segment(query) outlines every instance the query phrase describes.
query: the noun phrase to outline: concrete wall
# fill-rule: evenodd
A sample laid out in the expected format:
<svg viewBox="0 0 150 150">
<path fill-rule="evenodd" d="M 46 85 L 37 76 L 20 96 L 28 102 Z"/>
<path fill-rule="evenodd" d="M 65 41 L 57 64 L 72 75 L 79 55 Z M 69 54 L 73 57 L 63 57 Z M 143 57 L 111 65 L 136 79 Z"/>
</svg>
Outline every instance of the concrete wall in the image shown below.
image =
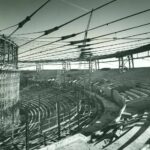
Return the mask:
<svg viewBox="0 0 150 150">
<path fill-rule="evenodd" d="M 11 126 L 12 122 L 14 121 L 16 125 L 19 121 L 19 90 L 20 80 L 20 76 L 19 72 L 13 71 L 1 71 L 0 74 L 0 126 L 5 128 L 6 127 Z"/>
</svg>

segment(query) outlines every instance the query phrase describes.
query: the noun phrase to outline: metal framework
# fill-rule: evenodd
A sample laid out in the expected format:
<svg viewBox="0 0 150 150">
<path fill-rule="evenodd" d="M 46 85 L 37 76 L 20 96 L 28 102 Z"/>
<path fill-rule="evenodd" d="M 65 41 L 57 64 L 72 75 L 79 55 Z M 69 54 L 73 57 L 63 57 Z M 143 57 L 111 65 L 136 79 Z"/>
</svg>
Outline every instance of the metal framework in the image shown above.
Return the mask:
<svg viewBox="0 0 150 150">
<path fill-rule="evenodd" d="M 8 39 L 4 35 L 0 35 L 0 65 L 1 69 L 17 69 L 18 59 L 18 46 L 12 41 Z"/>
<path fill-rule="evenodd" d="M 62 64 L 62 68 L 65 72 L 66 71 L 71 69 L 71 65 L 70 61 L 63 61 Z"/>
<path fill-rule="evenodd" d="M 36 71 L 39 72 L 43 69 L 43 64 L 41 63 L 36 63 Z"/>
<path fill-rule="evenodd" d="M 119 59 L 119 67 L 120 71 L 126 70 L 128 68 L 129 69 L 134 68 L 134 59 L 132 54 L 124 57 L 122 57 L 117 58 Z M 127 65 L 128 65 L 128 66 L 127 67 Z"/>
</svg>

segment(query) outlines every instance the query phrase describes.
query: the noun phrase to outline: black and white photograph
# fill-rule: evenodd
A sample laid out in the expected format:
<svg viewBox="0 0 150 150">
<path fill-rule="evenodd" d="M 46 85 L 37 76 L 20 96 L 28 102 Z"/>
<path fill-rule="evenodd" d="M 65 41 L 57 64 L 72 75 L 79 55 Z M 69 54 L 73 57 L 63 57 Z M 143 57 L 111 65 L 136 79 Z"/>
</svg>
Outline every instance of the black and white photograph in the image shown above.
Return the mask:
<svg viewBox="0 0 150 150">
<path fill-rule="evenodd" d="M 0 150 L 150 150 L 150 0 L 0 0 Z"/>
</svg>

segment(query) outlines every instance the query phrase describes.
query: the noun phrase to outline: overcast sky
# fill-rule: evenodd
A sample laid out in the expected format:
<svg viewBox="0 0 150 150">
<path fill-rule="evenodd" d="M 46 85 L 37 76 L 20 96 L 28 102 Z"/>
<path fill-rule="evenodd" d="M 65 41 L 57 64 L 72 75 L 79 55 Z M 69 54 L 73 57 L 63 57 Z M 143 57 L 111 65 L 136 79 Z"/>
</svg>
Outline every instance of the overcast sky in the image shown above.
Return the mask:
<svg viewBox="0 0 150 150">
<path fill-rule="evenodd" d="M 88 11 L 105 3 L 111 0 L 51 0 L 48 4 L 37 13 L 23 28 L 16 32 L 16 34 L 23 33 L 34 32 L 44 30 L 55 27 Z M 90 27 L 92 27 L 109 22 L 122 17 L 150 8 L 150 0 L 119 0 L 95 12 L 94 13 L 91 22 Z M 17 23 L 24 19 L 25 17 L 29 15 L 41 5 L 46 1 L 44 0 L 0 0 L 0 29 L 4 28 Z M 126 28 L 141 24 L 150 22 L 150 12 L 145 13 L 108 26 L 92 31 L 88 33 L 88 37 L 91 37 L 112 32 Z M 79 20 L 68 25 L 54 33 L 47 36 L 49 37 L 58 37 L 85 30 L 88 21 L 89 15 L 80 19 Z M 121 37 L 150 31 L 150 26 L 145 26 L 147 27 L 140 28 L 130 31 L 121 33 L 116 35 L 112 35 L 107 38 Z M 21 52 L 27 50 L 32 46 L 32 47 L 42 44 L 37 42 L 33 42 L 33 43 L 26 46 L 19 50 Z M 69 40 L 76 40 L 83 39 L 84 35 L 82 35 L 77 37 Z M 26 42 L 25 40 L 18 40 L 14 39 L 18 44 Z M 0 33 L 9 34 L 13 29 Z M 18 35 L 12 35 L 19 38 L 26 36 L 24 35 L 20 36 Z M 73 54 L 64 55 L 68 59 Z M 55 47 L 51 45 L 47 47 L 44 47 L 45 49 Z M 28 35 L 25 37 L 33 37 L 33 35 Z M 149 37 L 148 36 L 139 36 L 142 37 Z M 40 52 L 40 49 L 36 50 Z M 59 58 L 63 58 L 63 55 L 61 57 Z M 57 57 L 55 55 L 54 59 Z M 50 54 L 48 58 L 52 56 L 50 56 Z M 52 39 L 55 40 L 57 39 Z"/>
<path fill-rule="evenodd" d="M 31 21 L 26 24 L 23 29 L 20 29 L 19 33 L 24 32 L 22 33 L 44 30 L 61 24 L 69 20 L 82 14 L 91 9 L 101 5 L 111 0 L 51 0 L 48 4 L 33 17 Z M 98 25 L 130 14 L 150 8 L 150 0 L 119 0 L 95 12 L 92 19 L 91 26 Z M 7 27 L 7 26 L 15 24 L 23 19 L 28 15 L 29 15 L 42 4 L 46 1 L 44 0 L 0 0 L 0 29 Z M 130 25 L 134 25 L 138 23 L 148 22 L 150 13 L 149 12 L 142 15 L 140 15 L 115 24 L 116 29 L 121 27 L 122 28 L 129 24 Z M 69 32 L 73 32 L 73 28 L 76 32 L 76 30 L 80 30 L 85 29 L 88 17 L 85 17 L 65 27 L 62 31 L 63 35 L 65 31 Z M 59 34 L 60 30 L 57 34 Z"/>
</svg>

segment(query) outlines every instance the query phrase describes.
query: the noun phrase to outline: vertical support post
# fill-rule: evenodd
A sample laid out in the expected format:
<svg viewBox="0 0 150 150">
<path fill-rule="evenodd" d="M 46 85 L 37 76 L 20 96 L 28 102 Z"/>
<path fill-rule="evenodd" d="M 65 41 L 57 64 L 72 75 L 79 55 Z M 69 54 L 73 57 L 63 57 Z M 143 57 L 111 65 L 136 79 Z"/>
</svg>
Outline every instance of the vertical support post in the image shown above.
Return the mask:
<svg viewBox="0 0 150 150">
<path fill-rule="evenodd" d="M 12 43 L 11 48 L 9 58 L 10 59 L 10 63 L 13 63 L 13 55 L 14 45 Z"/>
<path fill-rule="evenodd" d="M 123 71 L 124 67 L 125 67 L 124 64 L 124 60 L 123 56 L 121 57 L 119 57 L 119 70 L 122 71 Z"/>
<path fill-rule="evenodd" d="M 133 69 L 134 67 L 134 61 L 133 54 L 131 54 L 132 67 Z"/>
<path fill-rule="evenodd" d="M 89 64 L 89 78 L 90 76 L 89 81 L 91 78 L 92 66 L 91 56 L 90 55 Z"/>
<path fill-rule="evenodd" d="M 120 57 L 118 58 L 119 64 L 119 71 L 120 69 Z"/>
<path fill-rule="evenodd" d="M 3 51 L 3 64 L 5 64 L 5 58 L 6 46 L 5 40 L 2 40 L 3 48 L 2 47 Z"/>
<path fill-rule="evenodd" d="M 36 71 L 39 72 L 42 70 L 42 64 L 38 63 L 36 63 Z"/>
<path fill-rule="evenodd" d="M 25 129 L 26 141 L 26 145 L 25 143 L 26 147 L 26 150 L 29 150 L 29 131 L 28 118 L 28 109 L 27 107 L 25 114 L 26 114 L 26 118 Z"/>
<path fill-rule="evenodd" d="M 41 118 L 40 107 L 41 103 L 40 105 L 40 94 L 38 97 L 39 105 L 38 103 L 39 111 L 39 128 L 41 132 Z"/>
<path fill-rule="evenodd" d="M 67 62 L 63 61 L 62 64 L 63 74 L 62 78 L 63 76 L 63 81 L 65 84 L 66 80 L 65 78 L 67 77 L 65 77 L 66 71 Z"/>
<path fill-rule="evenodd" d="M 95 60 L 95 70 L 97 70 L 97 60 Z"/>
<path fill-rule="evenodd" d="M 79 97 L 78 93 L 79 95 L 76 83 L 75 85 L 75 95 L 76 105 L 77 119 L 77 129 L 79 132 L 79 124 L 80 126 L 79 117 Z"/>
<path fill-rule="evenodd" d="M 131 60 L 129 55 L 126 57 L 128 57 L 129 69 L 131 69 Z"/>
<path fill-rule="evenodd" d="M 11 49 L 12 45 L 11 47 L 12 43 L 11 45 L 8 45 L 8 56 L 7 61 L 9 65 L 10 62 L 10 55 Z"/>
<path fill-rule="evenodd" d="M 122 66 L 121 64 L 122 67 L 122 71 L 124 68 L 124 58 L 122 56 L 121 58 Z"/>
<path fill-rule="evenodd" d="M 16 48 L 15 57 L 15 61 L 16 69 L 18 69 L 18 47 Z"/>
<path fill-rule="evenodd" d="M 12 106 L 12 143 L 14 143 L 14 104 L 13 104 L 13 106 Z M 13 102 L 14 103 L 14 102 Z"/>
<path fill-rule="evenodd" d="M 40 140 L 42 133 L 41 120 L 40 105 L 41 107 L 40 96 L 39 94 L 38 99 L 39 104 L 38 102 L 39 112 L 39 117 L 38 115 L 39 119 L 39 142 L 42 142 Z"/>
<path fill-rule="evenodd" d="M 71 70 L 71 64 L 69 60 L 68 63 L 68 70 Z"/>
<path fill-rule="evenodd" d="M 100 63 L 98 58 L 97 62 L 98 60 L 98 71 L 100 68 Z"/>
<path fill-rule="evenodd" d="M 88 35 L 88 30 L 90 26 L 91 21 L 93 13 L 93 8 L 90 13 L 89 19 L 87 25 L 86 30 L 84 36 L 84 40 L 86 40 Z M 86 45 L 86 41 L 84 41 L 83 44 L 83 46 Z M 82 61 L 80 65 L 79 63 L 79 69 L 81 67 Z M 83 53 L 85 51 L 84 49 Z"/>
<path fill-rule="evenodd" d="M 16 52 L 15 51 L 17 48 L 17 46 L 15 50 L 15 47 L 13 45 L 12 52 L 12 62 L 15 66 L 15 60 L 16 62 L 15 57 Z"/>
<path fill-rule="evenodd" d="M 60 135 L 61 130 L 60 123 L 60 106 L 59 101 L 57 95 L 56 98 L 56 106 L 57 118 L 58 132 L 58 141 L 61 137 L 61 133 Z"/>
<path fill-rule="evenodd" d="M 91 101 L 91 74 L 92 70 L 91 67 L 92 69 L 91 62 L 91 57 L 90 55 L 89 67 L 90 65 L 89 72 L 89 90 L 90 94 L 89 97 Z"/>
</svg>

